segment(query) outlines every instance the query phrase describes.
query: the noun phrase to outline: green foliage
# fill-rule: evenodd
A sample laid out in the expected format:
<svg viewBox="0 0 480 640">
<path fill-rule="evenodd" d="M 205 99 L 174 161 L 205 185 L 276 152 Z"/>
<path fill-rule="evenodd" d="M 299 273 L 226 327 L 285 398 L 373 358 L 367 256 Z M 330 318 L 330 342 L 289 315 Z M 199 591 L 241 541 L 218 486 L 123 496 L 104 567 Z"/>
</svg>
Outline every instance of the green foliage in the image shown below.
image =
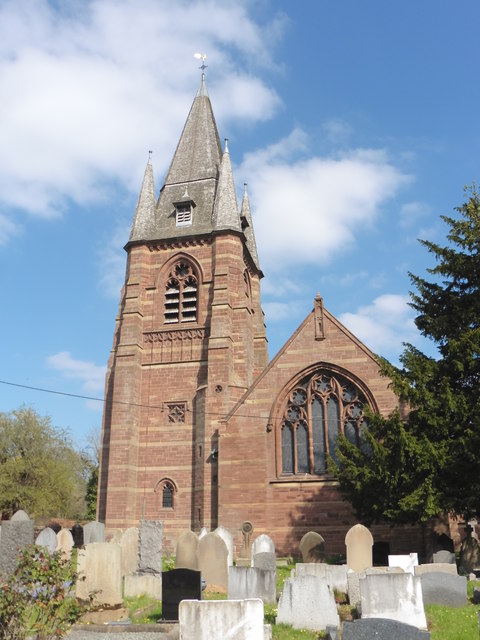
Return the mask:
<svg viewBox="0 0 480 640">
<path fill-rule="evenodd" d="M 31 517 L 44 516 L 77 517 L 84 513 L 85 477 L 85 459 L 75 451 L 66 432 L 52 427 L 50 417 L 41 417 L 31 408 L 23 407 L 9 413 L 0 413 L 0 510 L 12 514 L 19 509 L 24 509 Z"/>
<path fill-rule="evenodd" d="M 97 501 L 98 485 L 98 473 L 99 469 L 97 464 L 92 464 L 90 467 L 90 472 L 86 487 L 86 494 L 85 498 L 86 506 L 86 517 L 91 520 L 95 520 L 96 518 Z"/>
<path fill-rule="evenodd" d="M 21 551 L 15 571 L 0 588 L 0 640 L 23 640 L 41 633 L 42 640 L 51 640 L 63 637 L 71 624 L 77 620 L 81 612 L 76 600 L 69 595 L 76 580 L 76 573 L 72 564 L 62 558 L 60 552 L 50 553 L 42 547 L 32 546 Z"/>
<path fill-rule="evenodd" d="M 409 274 L 417 292 L 412 295 L 412 307 L 417 311 L 416 324 L 422 334 L 438 347 L 438 358 L 429 357 L 408 343 L 401 358 L 402 368 L 396 368 L 383 360 L 382 371 L 392 379 L 394 390 L 411 409 L 405 423 L 397 413 L 386 419 L 377 416 L 371 417 L 364 435 L 372 451 L 361 451 L 348 444 L 343 437 L 339 439 L 339 467 L 332 466 L 343 494 L 353 505 L 359 517 L 368 523 L 382 519 L 398 522 L 422 522 L 441 511 L 468 517 L 480 513 L 480 344 L 480 196 L 474 187 L 467 189 L 468 199 L 457 211 L 457 218 L 441 216 L 449 227 L 447 235 L 448 244 L 444 247 L 429 241 L 420 241 L 436 259 L 436 266 L 428 270 L 431 280 Z"/>
</svg>

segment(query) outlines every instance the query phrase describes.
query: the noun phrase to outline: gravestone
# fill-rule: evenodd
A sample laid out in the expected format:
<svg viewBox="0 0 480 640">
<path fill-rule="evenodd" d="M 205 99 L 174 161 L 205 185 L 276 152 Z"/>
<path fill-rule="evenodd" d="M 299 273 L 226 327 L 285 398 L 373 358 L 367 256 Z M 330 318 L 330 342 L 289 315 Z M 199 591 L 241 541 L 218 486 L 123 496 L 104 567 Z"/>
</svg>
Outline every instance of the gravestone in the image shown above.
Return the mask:
<svg viewBox="0 0 480 640">
<path fill-rule="evenodd" d="M 129 527 L 122 535 L 119 542 L 122 552 L 122 575 L 126 576 L 135 572 L 137 568 L 138 550 L 138 529 L 134 527 Z"/>
<path fill-rule="evenodd" d="M 105 525 L 97 521 L 88 522 L 83 528 L 84 538 L 84 544 L 86 545 L 92 543 L 101 543 L 105 542 Z"/>
<path fill-rule="evenodd" d="M 463 576 L 454 575 L 443 573 L 428 572 L 430 573 L 424 573 L 420 576 L 421 580 L 422 593 L 424 605 L 432 604 L 436 604 L 454 607 L 461 607 L 467 604 L 467 578 Z"/>
<path fill-rule="evenodd" d="M 227 547 L 228 553 L 227 563 L 229 567 L 233 565 L 233 552 L 234 548 L 233 541 L 233 537 L 229 530 L 221 526 L 216 528 L 215 533 L 221 537 L 225 543 Z"/>
<path fill-rule="evenodd" d="M 252 535 L 254 530 L 253 525 L 250 521 L 244 521 L 241 526 L 242 539 L 242 543 L 238 557 L 236 562 L 237 566 L 251 566 L 251 555 Z"/>
<path fill-rule="evenodd" d="M 359 613 L 361 613 L 360 582 L 366 575 L 376 575 L 388 573 L 405 573 L 401 568 L 385 566 L 383 567 L 371 567 L 362 572 L 357 573 L 352 571 L 348 571 L 347 576 L 347 582 L 348 586 L 347 591 L 350 605 L 356 607 Z"/>
<path fill-rule="evenodd" d="M 276 558 L 275 553 L 267 552 L 260 552 L 253 555 L 252 565 L 253 567 L 269 571 L 276 571 Z"/>
<path fill-rule="evenodd" d="M 305 534 L 302 538 L 299 545 L 302 556 L 303 563 L 321 563 L 325 562 L 325 541 L 321 535 L 315 532 L 311 531 Z"/>
<path fill-rule="evenodd" d="M 84 545 L 84 538 L 83 527 L 79 524 L 78 523 L 73 525 L 71 532 L 75 547 L 78 548 Z"/>
<path fill-rule="evenodd" d="M 228 582 L 228 600 L 234 600 L 256 598 L 260 598 L 264 603 L 271 604 L 276 604 L 276 571 L 268 571 L 252 567 L 239 567 L 233 566 L 229 567 Z"/>
<path fill-rule="evenodd" d="M 414 567 L 414 575 L 419 576 L 426 573 L 437 572 L 443 573 L 447 573 L 451 575 L 458 575 L 457 567 L 456 564 L 444 563 L 430 563 L 419 565 Z"/>
<path fill-rule="evenodd" d="M 388 566 L 393 567 L 398 567 L 409 573 L 414 574 L 414 567 L 418 566 L 418 553 L 409 553 L 411 554 L 395 555 L 388 555 Z"/>
<path fill-rule="evenodd" d="M 387 618 L 415 626 L 426 630 L 427 626 L 423 603 L 421 580 L 410 573 L 380 573 L 367 575 L 359 580 L 362 618 Z"/>
<path fill-rule="evenodd" d="M 182 600 L 201 600 L 201 572 L 183 568 L 180 568 L 162 573 L 162 620 L 179 620 L 179 605 Z"/>
<path fill-rule="evenodd" d="M 258 553 L 271 553 L 275 554 L 275 545 L 273 541 L 269 536 L 265 534 L 261 534 L 253 541 L 252 546 L 252 561 L 254 555 Z"/>
<path fill-rule="evenodd" d="M 390 544 L 387 542 L 379 541 L 374 543 L 372 549 L 372 556 L 373 566 L 388 566 L 388 557 L 390 553 Z"/>
<path fill-rule="evenodd" d="M 17 563 L 18 552 L 25 547 L 34 543 L 34 522 L 30 520 L 25 512 L 21 511 L 16 513 L 11 520 L 2 522 L 2 534 L 0 542 L 0 574 L 8 574 L 13 571 Z"/>
<path fill-rule="evenodd" d="M 74 545 L 73 537 L 71 533 L 67 528 L 63 528 L 56 534 L 57 542 L 57 550 L 61 551 L 61 556 L 65 559 L 70 560 L 72 553 L 72 549 Z"/>
<path fill-rule="evenodd" d="M 472 573 L 476 569 L 480 568 L 480 547 L 477 540 L 472 535 L 473 528 L 470 524 L 465 527 L 466 537 L 462 542 L 460 549 L 459 560 L 459 566 L 467 573 Z"/>
<path fill-rule="evenodd" d="M 456 558 L 455 553 L 447 550 L 441 550 L 433 554 L 433 563 L 443 563 L 456 564 Z"/>
<path fill-rule="evenodd" d="M 124 593 L 125 597 L 138 597 L 142 595 L 146 595 L 153 599 L 161 601 L 162 597 L 162 578 L 158 575 L 134 573 L 132 574 L 125 575 L 124 580 Z"/>
<path fill-rule="evenodd" d="M 34 543 L 47 549 L 50 553 L 54 553 L 57 548 L 57 534 L 50 527 L 46 527 L 39 533 Z"/>
<path fill-rule="evenodd" d="M 364 526 L 360 524 L 356 524 L 348 531 L 345 538 L 346 552 L 346 565 L 353 571 L 358 572 L 363 571 L 368 568 L 372 567 L 372 555 L 373 537 L 370 531 Z"/>
<path fill-rule="evenodd" d="M 348 640 L 430 640 L 430 633 L 419 629 L 411 625 L 388 619 L 376 618 L 369 619 L 361 619 L 350 622 L 344 621 L 342 629 L 342 640 Z"/>
<path fill-rule="evenodd" d="M 185 600 L 180 603 L 179 613 L 180 640 L 264 640 L 264 610 L 262 601 L 257 599 L 249 599 L 247 600 L 208 601 L 191 601 Z"/>
<path fill-rule="evenodd" d="M 331 565 L 324 563 L 297 563 L 291 577 L 300 577 L 304 575 L 312 575 L 323 578 L 325 579 L 330 587 L 346 594 L 348 589 L 347 580 L 347 565 Z"/>
<path fill-rule="evenodd" d="M 180 535 L 177 542 L 176 551 L 176 559 L 175 564 L 176 568 L 184 568 L 197 571 L 199 567 L 198 562 L 198 546 L 199 540 L 197 535 L 192 530 L 185 530 Z"/>
<path fill-rule="evenodd" d="M 84 550 L 79 550 L 77 571 L 79 576 L 76 587 L 76 596 L 83 600 L 88 600 L 90 594 L 92 594 L 94 605 L 100 605 L 117 606 L 123 603 L 122 593 L 121 552 L 120 544 L 112 543 L 92 543 L 88 544 Z"/>
<path fill-rule="evenodd" d="M 207 528 L 206 527 L 202 527 L 202 528 L 198 535 L 198 538 L 201 539 L 206 536 L 209 532 Z"/>
<path fill-rule="evenodd" d="M 227 566 L 228 551 L 224 541 L 216 533 L 211 533 L 199 540 L 198 549 L 199 569 L 208 586 L 214 586 L 220 591 L 227 591 L 228 587 L 228 564 Z"/>
<path fill-rule="evenodd" d="M 137 569 L 139 573 L 162 574 L 162 557 L 163 535 L 163 525 L 161 521 L 155 521 L 141 520 L 138 532 L 138 560 Z"/>
<path fill-rule="evenodd" d="M 480 588 L 478 587 L 474 587 L 473 592 L 472 598 L 472 602 L 475 604 L 480 604 Z"/>
<path fill-rule="evenodd" d="M 60 531 L 62 527 L 61 526 L 58 522 L 51 522 L 53 523 L 49 523 L 47 526 L 52 529 L 55 533 L 56 534 Z"/>
<path fill-rule="evenodd" d="M 314 631 L 320 631 L 325 630 L 327 625 L 339 627 L 340 623 L 334 596 L 333 589 L 329 588 L 325 579 L 310 575 L 305 575 L 294 579 L 289 578 L 285 581 L 283 590 L 278 603 L 278 612 L 276 620 L 276 624 L 283 623 L 288 624 L 297 629 L 306 629 Z"/>
</svg>

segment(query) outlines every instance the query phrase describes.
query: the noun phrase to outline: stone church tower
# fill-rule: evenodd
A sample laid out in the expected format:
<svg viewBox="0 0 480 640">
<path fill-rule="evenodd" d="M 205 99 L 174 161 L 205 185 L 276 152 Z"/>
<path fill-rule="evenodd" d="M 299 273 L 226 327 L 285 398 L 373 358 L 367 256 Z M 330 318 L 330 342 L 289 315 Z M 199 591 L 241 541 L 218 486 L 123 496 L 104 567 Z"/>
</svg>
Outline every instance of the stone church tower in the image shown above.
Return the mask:
<svg viewBox="0 0 480 640">
<path fill-rule="evenodd" d="M 317 530 L 324 536 L 329 554 L 344 552 L 345 533 L 356 522 L 350 507 L 338 493 L 333 477 L 328 473 L 328 456 L 335 456 L 336 439 L 340 432 L 360 447 L 365 426 L 364 407 L 387 416 L 398 406 L 398 399 L 381 373 L 376 356 L 326 309 L 320 296 L 315 297 L 313 308 L 272 361 L 268 361 L 266 334 L 260 297 L 260 270 L 247 191 L 239 209 L 227 143 L 223 151 L 203 77 L 159 196 L 155 201 L 152 165 L 148 161 L 128 243 L 126 271 L 107 374 L 99 485 L 98 519 L 106 523 L 107 531 L 138 525 L 140 518 L 163 521 L 165 549 L 173 551 L 180 531 L 224 526 L 230 530 L 239 549 L 242 522 L 252 522 L 256 534 L 269 533 L 279 554 L 299 554 L 298 544 L 306 531 Z M 379 525 L 373 529 L 376 540 L 391 543 L 391 553 L 404 553 L 418 546 L 419 529 Z"/>
<path fill-rule="evenodd" d="M 157 202 L 155 198 L 151 160 L 147 165 L 127 247 L 128 259 L 107 376 L 100 473 L 98 519 L 106 523 L 107 529 L 137 526 L 140 518 L 162 519 L 167 537 L 183 529 L 216 528 L 218 520 L 218 445 L 219 421 L 229 412 L 268 363 L 266 334 L 260 300 L 260 270 L 247 191 L 239 211 L 227 142 L 222 149 L 203 75 L 201 86 L 195 98 Z"/>
</svg>

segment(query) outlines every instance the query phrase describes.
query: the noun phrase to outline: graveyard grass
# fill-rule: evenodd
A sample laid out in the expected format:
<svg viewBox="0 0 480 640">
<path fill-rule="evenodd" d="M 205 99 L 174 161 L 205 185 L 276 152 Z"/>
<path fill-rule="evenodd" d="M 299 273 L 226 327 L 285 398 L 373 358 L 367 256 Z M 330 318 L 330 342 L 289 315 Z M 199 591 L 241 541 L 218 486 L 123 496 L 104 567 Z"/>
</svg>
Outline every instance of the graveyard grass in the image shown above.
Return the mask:
<svg viewBox="0 0 480 640">
<path fill-rule="evenodd" d="M 431 640 L 474 640 L 478 640 L 478 614 L 480 610 L 480 605 L 474 605 L 471 600 L 473 593 L 473 587 L 480 587 L 480 581 L 470 581 L 467 583 L 468 595 L 468 604 L 462 607 L 456 608 L 437 605 L 427 605 L 425 608 L 429 629 L 431 633 Z"/>
</svg>

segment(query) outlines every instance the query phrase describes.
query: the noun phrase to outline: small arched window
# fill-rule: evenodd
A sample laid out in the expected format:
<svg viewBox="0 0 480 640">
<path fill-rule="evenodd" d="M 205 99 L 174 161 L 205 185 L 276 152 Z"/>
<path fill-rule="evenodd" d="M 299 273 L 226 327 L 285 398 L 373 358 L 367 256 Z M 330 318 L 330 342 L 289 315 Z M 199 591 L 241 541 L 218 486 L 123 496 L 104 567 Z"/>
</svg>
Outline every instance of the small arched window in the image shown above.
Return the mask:
<svg viewBox="0 0 480 640">
<path fill-rule="evenodd" d="M 336 460 L 335 448 L 338 434 L 342 433 L 353 443 L 360 447 L 362 440 L 362 432 L 367 424 L 363 414 L 363 407 L 368 405 L 366 397 L 356 385 L 339 374 L 326 370 L 318 370 L 300 381 L 289 393 L 281 419 L 281 471 L 282 475 L 308 474 L 321 475 L 327 473 L 327 455 Z"/>
<path fill-rule="evenodd" d="M 162 490 L 162 508 L 173 508 L 174 504 L 174 488 L 172 484 L 166 481 Z"/>
<path fill-rule="evenodd" d="M 197 298 L 198 288 L 197 279 L 191 266 L 187 261 L 178 261 L 173 267 L 168 274 L 165 291 L 165 299 L 164 322 L 169 324 L 176 323 L 195 322 L 197 319 Z"/>
</svg>

